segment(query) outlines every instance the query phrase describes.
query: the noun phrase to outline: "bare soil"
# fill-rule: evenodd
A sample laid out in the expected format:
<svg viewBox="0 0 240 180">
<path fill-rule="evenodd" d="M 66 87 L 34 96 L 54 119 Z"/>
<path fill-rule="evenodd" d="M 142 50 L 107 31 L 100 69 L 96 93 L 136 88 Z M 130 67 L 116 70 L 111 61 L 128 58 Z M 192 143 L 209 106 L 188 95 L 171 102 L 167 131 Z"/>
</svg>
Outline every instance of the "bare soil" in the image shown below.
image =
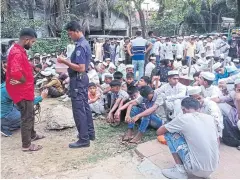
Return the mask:
<svg viewBox="0 0 240 180">
<path fill-rule="evenodd" d="M 76 128 L 71 128 L 63 130 L 53 131 L 46 130 L 46 125 L 49 120 L 48 114 L 52 107 L 61 104 L 71 109 L 71 102 L 64 103 L 56 99 L 46 99 L 41 104 L 42 109 L 41 114 L 41 121 L 36 124 L 35 127 L 36 131 L 47 136 L 46 138 L 35 143 L 42 145 L 43 149 L 38 152 L 21 152 L 21 139 L 20 130 L 15 131 L 12 137 L 1 137 L 1 172 L 2 178 L 82 178 L 145 178 L 138 170 L 137 166 L 141 163 L 141 159 L 135 154 L 134 150 L 136 146 L 131 146 L 122 144 L 121 141 L 122 136 L 127 129 L 127 125 L 123 123 L 118 127 L 110 127 L 104 119 L 97 119 L 94 121 L 96 133 L 96 140 L 92 142 L 90 148 L 78 149 L 72 149 L 68 148 L 68 144 L 76 140 L 77 132 Z M 150 129 L 146 134 L 144 141 L 150 140 L 155 138 L 155 131 Z M 60 111 L 59 115 L 66 113 Z"/>
</svg>

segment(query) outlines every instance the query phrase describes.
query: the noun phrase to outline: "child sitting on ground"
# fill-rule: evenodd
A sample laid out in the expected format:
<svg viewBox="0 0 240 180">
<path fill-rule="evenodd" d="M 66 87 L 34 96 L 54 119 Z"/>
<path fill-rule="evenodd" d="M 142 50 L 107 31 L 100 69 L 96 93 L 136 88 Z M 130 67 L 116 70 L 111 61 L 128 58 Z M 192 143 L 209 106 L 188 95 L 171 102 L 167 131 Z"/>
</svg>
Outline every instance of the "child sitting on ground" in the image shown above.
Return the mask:
<svg viewBox="0 0 240 180">
<path fill-rule="evenodd" d="M 127 73 L 126 78 L 127 89 L 129 89 L 129 87 L 134 86 L 135 86 L 136 82 L 134 79 L 134 73 Z"/>
<path fill-rule="evenodd" d="M 151 79 L 147 76 L 143 76 L 143 78 L 142 76 L 138 82 L 137 87 L 140 88 L 144 86 L 147 86 L 151 84 Z"/>
<path fill-rule="evenodd" d="M 121 84 L 121 89 L 125 91 L 127 91 L 127 86 L 126 82 L 123 81 L 123 74 L 122 73 L 117 71 L 118 72 L 116 72 L 113 74 L 114 80 L 119 80 Z"/>
<path fill-rule="evenodd" d="M 89 98 L 88 102 L 90 106 L 91 111 L 94 113 L 99 114 L 103 114 L 105 112 L 103 99 L 102 99 L 101 95 L 102 95 L 100 91 L 97 88 L 96 84 L 94 83 L 90 83 L 88 89 L 88 100 Z"/>
<path fill-rule="evenodd" d="M 114 80 L 110 83 L 111 89 L 111 102 L 110 111 L 107 118 L 107 121 L 113 125 L 119 125 L 120 123 L 119 119 L 115 119 L 114 117 L 114 113 L 120 108 L 122 107 L 124 103 L 129 97 L 129 96 L 126 91 L 122 90 L 121 89 L 121 82 L 118 80 Z"/>
</svg>

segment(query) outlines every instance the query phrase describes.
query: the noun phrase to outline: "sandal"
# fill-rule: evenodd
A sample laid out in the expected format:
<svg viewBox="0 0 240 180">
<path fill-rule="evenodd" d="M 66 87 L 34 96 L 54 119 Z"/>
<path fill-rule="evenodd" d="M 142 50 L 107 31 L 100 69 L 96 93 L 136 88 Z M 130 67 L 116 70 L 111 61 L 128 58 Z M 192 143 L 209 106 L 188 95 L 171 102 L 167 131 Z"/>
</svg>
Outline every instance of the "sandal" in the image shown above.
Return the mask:
<svg viewBox="0 0 240 180">
<path fill-rule="evenodd" d="M 122 141 L 129 141 L 133 139 L 135 137 L 132 136 L 130 137 L 126 135 L 125 134 L 122 138 Z"/>
<path fill-rule="evenodd" d="M 22 151 L 25 152 L 38 151 L 42 149 L 43 147 L 39 145 L 32 144 L 27 148 L 22 148 Z"/>
<path fill-rule="evenodd" d="M 35 141 L 45 138 L 47 136 L 41 135 L 36 134 L 36 136 L 35 137 L 31 139 L 31 141 Z"/>
<path fill-rule="evenodd" d="M 110 123 L 110 126 L 115 127 L 116 127 L 120 125 L 120 122 L 113 122 L 115 123 Z"/>
<path fill-rule="evenodd" d="M 135 142 L 132 142 L 132 140 L 128 142 L 131 144 L 135 144 L 136 145 L 142 142 L 142 140 L 139 140 Z"/>
</svg>

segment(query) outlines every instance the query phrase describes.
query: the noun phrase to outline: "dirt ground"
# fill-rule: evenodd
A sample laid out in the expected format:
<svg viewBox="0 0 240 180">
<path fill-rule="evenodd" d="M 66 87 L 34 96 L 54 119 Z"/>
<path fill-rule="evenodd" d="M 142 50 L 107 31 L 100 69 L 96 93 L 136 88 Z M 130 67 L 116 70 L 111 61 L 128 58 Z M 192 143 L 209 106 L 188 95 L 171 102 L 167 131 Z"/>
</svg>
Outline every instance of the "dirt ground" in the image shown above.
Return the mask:
<svg viewBox="0 0 240 180">
<path fill-rule="evenodd" d="M 42 109 L 40 122 L 34 126 L 37 131 L 47 136 L 46 138 L 37 142 L 35 142 L 43 146 L 42 150 L 38 152 L 21 152 L 21 141 L 20 130 L 14 132 L 13 137 L 1 137 L 1 172 L 2 178 L 145 178 L 138 170 L 137 167 L 141 162 L 141 158 L 138 157 L 134 151 L 136 146 L 129 146 L 121 143 L 121 137 L 127 129 L 126 124 L 121 124 L 120 127 L 111 127 L 103 120 L 97 119 L 94 121 L 96 133 L 96 139 L 89 148 L 79 149 L 72 149 L 68 148 L 68 144 L 76 140 L 77 131 L 76 128 L 64 129 L 66 130 L 52 131 L 46 130 L 46 123 L 50 120 L 46 112 L 51 111 L 51 107 L 61 104 L 69 108 L 71 108 L 70 102 L 65 103 L 61 102 L 57 99 L 46 99 L 41 104 Z M 144 141 L 150 140 L 155 138 L 155 130 L 149 130 L 145 136 Z M 65 113 L 60 111 L 59 114 Z"/>
</svg>

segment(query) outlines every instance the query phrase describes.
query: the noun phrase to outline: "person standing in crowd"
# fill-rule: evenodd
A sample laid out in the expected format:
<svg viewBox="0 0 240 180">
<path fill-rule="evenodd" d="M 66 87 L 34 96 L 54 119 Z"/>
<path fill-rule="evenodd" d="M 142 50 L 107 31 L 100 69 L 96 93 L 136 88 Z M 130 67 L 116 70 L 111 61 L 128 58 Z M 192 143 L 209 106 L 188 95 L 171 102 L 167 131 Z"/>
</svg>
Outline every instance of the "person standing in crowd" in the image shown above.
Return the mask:
<svg viewBox="0 0 240 180">
<path fill-rule="evenodd" d="M 212 41 L 213 39 L 210 35 L 207 39 L 206 50 L 206 57 L 214 57 L 215 47 L 214 43 Z"/>
<path fill-rule="evenodd" d="M 91 49 L 89 44 L 83 35 L 83 31 L 81 25 L 76 21 L 71 21 L 66 25 L 66 29 L 68 33 L 72 40 L 76 42 L 76 46 L 74 51 L 71 57 L 71 62 L 67 61 L 65 57 L 61 56 L 57 59 L 58 62 L 66 65 L 70 68 L 68 70 L 70 78 L 70 92 L 72 103 L 73 115 L 77 128 L 79 134 L 78 136 L 79 140 L 77 142 L 69 144 L 69 148 L 75 148 L 90 147 L 90 140 L 95 140 L 95 134 L 93 122 L 92 115 L 88 101 L 88 90 L 89 80 L 87 72 L 91 58 Z"/>
<path fill-rule="evenodd" d="M 100 41 L 103 39 L 98 38 L 96 43 L 95 46 L 95 58 L 99 60 L 101 63 L 103 59 L 102 55 L 103 57 L 102 52 L 103 43 Z"/>
<path fill-rule="evenodd" d="M 112 40 L 110 44 L 110 58 L 112 63 L 115 64 L 116 48 L 116 45 L 113 40 Z"/>
<path fill-rule="evenodd" d="M 146 53 L 147 53 L 151 50 L 152 46 L 152 44 L 145 39 L 141 38 L 142 32 L 143 31 L 139 30 L 136 33 L 136 35 L 137 37 L 131 41 L 132 42 L 128 44 L 128 52 L 131 57 L 132 55 L 132 62 L 134 66 L 134 74 L 136 80 L 137 78 L 138 79 L 144 75 L 145 52 Z M 139 71 L 139 75 L 138 78 L 136 76 L 137 69 Z M 146 46 L 148 46 L 147 50 L 146 51 Z M 131 51 L 132 49 L 132 53 Z"/>
<path fill-rule="evenodd" d="M 128 54 L 128 50 L 127 47 L 130 42 L 130 39 L 128 38 L 126 38 L 124 42 L 124 46 L 125 60 L 125 64 L 127 65 L 128 64 L 132 64 L 132 59 L 129 53 Z"/>
<path fill-rule="evenodd" d="M 179 56 L 184 57 L 184 51 L 185 47 L 184 49 L 183 39 L 184 38 L 180 37 L 178 38 L 178 42 L 176 46 L 176 57 L 178 56 L 181 57 Z"/>
<path fill-rule="evenodd" d="M 33 29 L 29 28 L 25 28 L 21 30 L 19 40 L 11 49 L 8 56 L 8 63 L 6 75 L 6 88 L 9 95 L 13 101 L 18 107 L 20 111 L 21 115 L 21 124 L 22 146 L 22 151 L 37 151 L 43 148 L 42 146 L 33 144 L 31 143 L 32 139 L 37 140 L 44 138 L 46 136 L 39 135 L 35 133 L 34 126 L 34 79 L 31 66 L 28 60 L 26 50 L 29 50 L 35 42 L 37 37 L 36 33 Z"/>
<path fill-rule="evenodd" d="M 194 39 L 195 38 L 191 38 L 190 42 L 187 44 L 186 48 L 185 52 L 186 51 L 185 55 L 187 63 L 189 64 L 190 62 L 190 58 L 191 60 L 194 56 L 195 58 L 196 45 Z"/>
<path fill-rule="evenodd" d="M 168 36 L 165 40 L 164 49 L 164 53 L 165 59 L 172 60 L 173 60 L 173 49 L 172 44 L 169 37 Z"/>
<path fill-rule="evenodd" d="M 103 45 L 103 52 L 104 52 L 103 56 L 103 60 L 107 59 L 105 58 L 110 58 L 110 43 L 109 39 L 106 39 L 104 44 Z"/>
</svg>

